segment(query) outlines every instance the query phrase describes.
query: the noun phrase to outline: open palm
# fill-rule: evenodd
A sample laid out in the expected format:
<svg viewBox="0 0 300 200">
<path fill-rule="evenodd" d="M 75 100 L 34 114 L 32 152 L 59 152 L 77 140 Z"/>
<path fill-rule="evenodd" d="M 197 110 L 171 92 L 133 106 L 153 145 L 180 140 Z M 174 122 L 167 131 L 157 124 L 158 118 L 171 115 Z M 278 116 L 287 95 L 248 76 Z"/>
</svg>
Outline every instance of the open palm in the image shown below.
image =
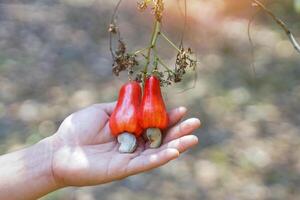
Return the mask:
<svg viewBox="0 0 300 200">
<path fill-rule="evenodd" d="M 181 107 L 174 110 L 169 113 L 170 123 L 169 128 L 164 134 L 163 145 L 157 149 L 151 149 L 147 148 L 147 143 L 140 137 L 137 150 L 131 154 L 122 154 L 118 152 L 119 145 L 116 139 L 110 135 L 109 118 L 115 106 L 115 103 L 109 103 L 94 105 L 73 114 L 66 118 L 54 136 L 55 141 L 55 151 L 53 156 L 52 169 L 56 182 L 61 185 L 68 186 L 82 186 L 100 184 L 120 179 L 158 167 L 176 158 L 183 152 L 198 143 L 197 137 L 190 134 L 196 129 L 200 127 L 200 121 L 197 119 L 189 119 L 179 124 L 177 124 L 183 117 L 186 113 L 186 109 Z"/>
</svg>

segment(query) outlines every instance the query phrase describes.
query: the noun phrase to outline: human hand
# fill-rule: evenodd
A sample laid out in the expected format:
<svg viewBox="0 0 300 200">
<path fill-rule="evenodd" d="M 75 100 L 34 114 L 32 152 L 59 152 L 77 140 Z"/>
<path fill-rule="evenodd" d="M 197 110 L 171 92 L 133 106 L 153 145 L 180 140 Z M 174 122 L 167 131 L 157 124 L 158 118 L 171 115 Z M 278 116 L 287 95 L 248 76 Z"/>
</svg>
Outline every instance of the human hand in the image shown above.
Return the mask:
<svg viewBox="0 0 300 200">
<path fill-rule="evenodd" d="M 164 138 L 162 146 L 157 149 L 148 149 L 142 138 L 139 138 L 137 150 L 131 154 L 121 154 L 118 150 L 119 145 L 116 139 L 111 135 L 109 125 L 109 118 L 115 106 L 115 103 L 108 103 L 94 105 L 72 114 L 64 120 L 56 134 L 52 136 L 54 150 L 52 162 L 52 173 L 56 182 L 60 187 L 67 186 L 83 186 L 101 184 L 121 179 L 129 176 L 156 168 L 163 165 L 179 156 L 179 154 L 185 151 L 198 143 L 198 138 L 190 133 L 200 127 L 200 120 L 193 118 L 185 121 L 179 124 L 177 124 L 183 117 L 186 113 L 186 109 L 182 107 L 172 110 L 169 114 L 170 121 L 169 128 L 164 134 Z"/>
</svg>

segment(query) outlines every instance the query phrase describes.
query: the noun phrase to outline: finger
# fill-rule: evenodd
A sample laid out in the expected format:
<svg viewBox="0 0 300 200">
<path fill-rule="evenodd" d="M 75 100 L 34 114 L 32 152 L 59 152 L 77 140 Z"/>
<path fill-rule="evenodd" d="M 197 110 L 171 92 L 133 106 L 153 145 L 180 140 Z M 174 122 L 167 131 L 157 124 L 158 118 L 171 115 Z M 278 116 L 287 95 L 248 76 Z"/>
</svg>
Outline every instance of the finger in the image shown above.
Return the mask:
<svg viewBox="0 0 300 200">
<path fill-rule="evenodd" d="M 94 142 L 97 143 L 102 142 L 100 143 L 112 142 L 110 141 L 115 141 L 116 139 L 111 133 L 111 131 L 109 125 L 109 121 L 107 121 L 104 127 L 97 135 Z"/>
<path fill-rule="evenodd" d="M 142 154 L 148 155 L 162 151 L 166 149 L 172 148 L 173 149 L 177 149 L 179 153 L 182 153 L 186 151 L 197 144 L 198 144 L 198 137 L 194 135 L 188 135 L 171 141 L 161 146 L 160 148 L 156 149 L 149 149 L 143 152 L 145 153 Z"/>
<path fill-rule="evenodd" d="M 201 124 L 200 120 L 196 118 L 190 118 L 192 119 L 188 119 L 181 123 L 173 127 L 168 130 L 164 139 L 164 143 L 166 143 L 170 141 L 181 137 L 186 135 L 190 134 L 197 129 L 200 128 Z"/>
<path fill-rule="evenodd" d="M 177 158 L 179 155 L 179 154 L 178 150 L 170 148 L 171 149 L 165 149 L 159 152 L 148 155 L 145 155 L 139 156 L 131 160 L 129 164 L 128 163 L 127 173 L 131 175 L 143 172 L 156 168 L 165 164 L 172 160 Z"/>
<path fill-rule="evenodd" d="M 170 125 L 175 124 L 182 119 L 186 112 L 186 108 L 184 107 L 179 107 L 169 112 L 169 115 Z M 103 129 L 98 135 L 95 142 L 101 141 L 102 142 L 109 142 L 115 139 L 111 134 L 110 128 L 109 127 L 109 123 L 106 123 L 106 124 Z M 94 107 L 104 110 L 109 116 L 112 113 L 116 105 L 116 102 L 111 102 L 113 103 L 95 104 Z"/>
<path fill-rule="evenodd" d="M 109 102 L 111 103 L 106 103 L 100 104 L 103 110 L 110 116 L 112 113 L 116 105 L 116 102 Z"/>
<path fill-rule="evenodd" d="M 180 107 L 173 110 L 169 113 L 170 119 L 170 124 L 174 124 L 181 120 L 181 119 L 184 115 L 186 112 L 186 108 L 182 107 Z M 109 127 L 109 123 L 106 123 L 103 129 L 97 137 L 97 141 L 106 142 L 112 141 L 114 139 L 112 135 Z M 94 107 L 104 110 L 109 116 L 112 113 L 116 105 L 116 102 L 111 102 L 113 103 L 95 104 Z"/>
<path fill-rule="evenodd" d="M 187 111 L 188 110 L 184 107 L 180 107 L 176 108 L 172 110 L 168 113 L 169 119 L 169 127 L 171 127 L 180 121 L 186 113 Z"/>
<path fill-rule="evenodd" d="M 90 152 L 94 154 L 97 153 L 103 153 L 110 152 L 114 150 L 116 146 L 116 141 L 112 141 L 114 142 L 109 142 L 101 144 L 93 145 L 87 145 L 88 149 L 87 152 L 92 151 Z"/>
</svg>

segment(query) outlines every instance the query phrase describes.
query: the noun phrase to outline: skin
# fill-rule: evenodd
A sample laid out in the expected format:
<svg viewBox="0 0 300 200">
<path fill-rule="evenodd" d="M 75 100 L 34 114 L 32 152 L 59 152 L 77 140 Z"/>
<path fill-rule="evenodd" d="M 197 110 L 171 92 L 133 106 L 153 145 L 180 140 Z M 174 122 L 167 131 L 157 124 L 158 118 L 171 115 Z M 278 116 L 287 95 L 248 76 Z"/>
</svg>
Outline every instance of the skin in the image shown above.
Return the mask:
<svg viewBox="0 0 300 200">
<path fill-rule="evenodd" d="M 182 107 L 171 111 L 169 114 L 169 128 L 166 132 L 163 144 L 159 149 L 148 149 L 144 141 L 140 137 L 139 142 L 139 146 L 133 154 L 120 154 L 118 151 L 118 144 L 115 137 L 111 136 L 109 125 L 108 123 L 110 115 L 115 107 L 115 103 L 108 103 L 106 104 L 97 104 L 77 112 L 66 118 L 56 133 L 50 137 L 43 140 L 32 146 L 20 151 L 0 156 L 0 199 L 23 200 L 40 198 L 46 194 L 58 189 L 70 186 L 85 186 L 102 184 L 118 180 L 159 167 L 178 157 L 182 153 L 198 143 L 197 137 L 190 134 L 195 130 L 200 127 L 200 120 L 193 118 L 179 123 L 187 111 Z"/>
</svg>

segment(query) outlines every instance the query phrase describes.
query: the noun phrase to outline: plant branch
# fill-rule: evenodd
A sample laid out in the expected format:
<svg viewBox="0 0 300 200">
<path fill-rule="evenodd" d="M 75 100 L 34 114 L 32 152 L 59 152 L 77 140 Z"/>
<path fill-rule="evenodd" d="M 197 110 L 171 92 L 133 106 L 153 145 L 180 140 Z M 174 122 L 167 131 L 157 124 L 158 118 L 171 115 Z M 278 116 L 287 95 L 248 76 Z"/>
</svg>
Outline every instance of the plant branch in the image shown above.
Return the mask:
<svg viewBox="0 0 300 200">
<path fill-rule="evenodd" d="M 119 0 L 115 8 L 111 18 L 110 25 L 110 26 L 114 26 L 111 28 L 117 29 L 115 21 L 116 19 L 117 12 L 119 8 L 122 1 L 123 0 Z M 112 48 L 112 37 L 113 31 L 109 31 L 109 47 L 111 54 L 113 58 L 114 59 L 115 59 L 115 55 Z M 120 40 L 120 34 L 119 30 L 116 30 L 119 38 Z"/>
<path fill-rule="evenodd" d="M 253 73 L 255 77 L 256 73 L 254 61 L 255 57 L 254 52 L 254 45 L 251 35 L 251 26 L 256 16 L 258 15 L 259 11 L 257 11 L 251 18 L 249 21 L 247 31 L 249 41 L 251 48 L 251 65 L 253 72 Z"/>
<path fill-rule="evenodd" d="M 287 26 L 282 20 L 275 16 L 271 10 L 270 10 L 263 4 L 260 1 L 256 0 L 252 0 L 254 4 L 254 5 L 259 7 L 273 19 L 280 27 L 284 30 L 293 46 L 299 54 L 300 52 L 300 46 L 298 42 L 295 38 L 294 36 Z"/>
<path fill-rule="evenodd" d="M 170 69 L 158 55 L 158 53 L 156 49 L 157 48 L 152 49 L 154 50 L 156 58 L 157 58 L 158 63 L 159 63 L 169 72 L 173 74 L 175 74 L 173 70 Z"/>
<path fill-rule="evenodd" d="M 159 21 L 155 20 L 154 25 L 154 26 L 151 38 L 150 43 L 146 57 L 146 64 L 144 68 L 144 77 L 145 79 L 148 71 L 148 67 L 150 63 L 151 57 L 151 51 L 156 45 L 157 39 L 160 32 L 160 25 L 161 25 Z"/>
<path fill-rule="evenodd" d="M 160 32 L 160 34 L 170 45 L 180 53 L 181 51 L 167 36 L 162 32 Z"/>
<path fill-rule="evenodd" d="M 185 34 L 187 27 L 187 0 L 184 0 L 184 24 L 182 36 L 180 43 L 181 48 L 183 46 L 183 42 Z"/>
<path fill-rule="evenodd" d="M 136 51 L 133 53 L 131 54 L 136 55 L 141 54 L 143 52 L 149 49 L 151 47 L 147 47 L 147 48 L 140 49 Z"/>
</svg>

